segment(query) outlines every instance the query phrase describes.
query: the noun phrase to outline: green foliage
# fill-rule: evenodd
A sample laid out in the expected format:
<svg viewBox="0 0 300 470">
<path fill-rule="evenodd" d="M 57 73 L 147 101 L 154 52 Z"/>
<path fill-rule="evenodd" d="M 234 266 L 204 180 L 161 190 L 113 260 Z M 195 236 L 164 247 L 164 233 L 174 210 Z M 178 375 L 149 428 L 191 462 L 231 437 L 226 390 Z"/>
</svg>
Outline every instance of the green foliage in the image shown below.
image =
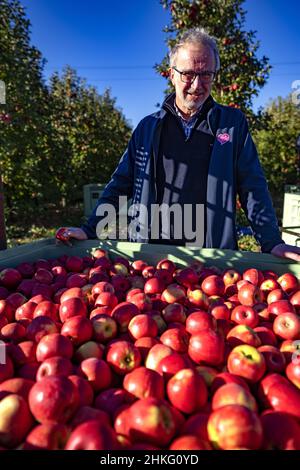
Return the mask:
<svg viewBox="0 0 300 470">
<path fill-rule="evenodd" d="M 115 107 L 115 100 L 110 95 L 110 91 L 106 90 L 101 97 L 94 87 L 88 86 L 84 80 L 78 76 L 75 70 L 66 67 L 61 77 L 56 72 L 50 79 L 50 118 L 52 129 L 52 147 L 56 149 L 59 160 L 64 164 L 54 168 L 55 178 L 62 183 L 61 191 L 67 202 L 72 202 L 82 196 L 82 185 L 93 182 L 100 183 L 106 183 L 125 149 L 126 144 L 131 134 L 131 130 L 122 113 Z"/>
<path fill-rule="evenodd" d="M 47 131 L 47 112 L 48 92 L 42 78 L 43 62 L 40 52 L 30 44 L 30 24 L 25 15 L 23 8 L 17 0 L 0 0 L 1 17 L 0 22 L 0 48 L 1 52 L 0 73 L 0 78 L 6 85 L 6 105 L 0 105 L 0 116 L 7 116 L 6 120 L 0 120 L 0 170 L 2 175 L 7 205 L 10 211 L 15 211 L 20 203 L 24 207 L 38 199 L 43 191 L 43 186 L 38 174 L 41 161 L 44 136 Z"/>
<path fill-rule="evenodd" d="M 246 114 L 252 127 L 255 128 L 261 125 L 260 114 L 256 116 L 252 110 L 252 99 L 259 94 L 259 90 L 264 86 L 269 76 L 271 67 L 267 57 L 258 58 L 257 51 L 260 43 L 256 39 L 256 32 L 244 30 L 246 13 L 242 6 L 245 0 L 161 0 L 163 7 L 170 10 L 171 22 L 164 30 L 168 35 L 167 42 L 168 46 L 172 47 L 183 32 L 192 27 L 204 27 L 206 31 L 216 38 L 219 49 L 221 65 L 221 70 L 215 81 L 212 92 L 214 98 L 222 104 L 241 108 Z M 160 64 L 156 65 L 156 70 L 163 76 L 168 77 L 168 59 L 166 56 Z M 173 90 L 169 81 L 167 93 Z"/>
<path fill-rule="evenodd" d="M 124 150 L 130 136 L 131 130 L 121 111 L 116 108 L 115 101 L 108 90 L 101 96 L 70 68 L 66 67 L 61 77 L 56 73 L 51 77 L 49 87 L 43 80 L 44 61 L 41 54 L 30 42 L 30 23 L 19 0 L 0 0 L 0 49 L 1 53 L 0 76 L 6 87 L 6 104 L 0 105 L 0 172 L 3 181 L 5 200 L 5 213 L 8 226 L 22 219 L 24 214 L 32 221 L 51 204 L 71 204 L 82 197 L 82 186 L 87 183 L 107 182 Z"/>
<path fill-rule="evenodd" d="M 269 188 L 274 198 L 278 200 L 278 195 L 281 195 L 281 200 L 277 202 L 282 205 L 282 197 L 285 184 L 297 184 L 297 168 L 298 158 L 296 146 L 296 140 L 300 132 L 300 108 L 293 103 L 290 94 L 287 98 L 278 97 L 270 102 L 264 111 L 264 115 L 268 117 L 268 125 L 267 129 L 259 130 L 253 133 L 253 137 L 256 144 L 265 173 L 269 184 Z"/>
<path fill-rule="evenodd" d="M 238 240 L 238 246 L 239 250 L 246 251 L 260 252 L 261 250 L 259 245 L 253 236 L 249 235 L 243 235 L 245 236 L 241 236 Z"/>
</svg>

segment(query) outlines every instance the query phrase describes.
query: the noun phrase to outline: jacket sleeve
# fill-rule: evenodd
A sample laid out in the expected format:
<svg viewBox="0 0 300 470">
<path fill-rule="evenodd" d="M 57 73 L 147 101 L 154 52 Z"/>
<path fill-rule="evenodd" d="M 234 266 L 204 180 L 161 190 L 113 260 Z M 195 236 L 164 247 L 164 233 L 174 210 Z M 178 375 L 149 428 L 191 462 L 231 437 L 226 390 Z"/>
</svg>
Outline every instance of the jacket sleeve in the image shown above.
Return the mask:
<svg viewBox="0 0 300 470">
<path fill-rule="evenodd" d="M 250 134 L 247 121 L 244 115 L 242 115 L 242 121 L 237 159 L 237 189 L 242 207 L 248 219 L 254 233 L 254 236 L 261 246 L 262 252 L 270 252 L 274 246 L 280 243 L 284 243 L 281 237 L 275 213 L 267 184 L 259 159 L 256 147 Z"/>
<path fill-rule="evenodd" d="M 105 216 L 97 216 L 96 213 L 99 206 L 103 204 L 112 204 L 118 214 L 119 202 L 119 196 L 126 196 L 131 199 L 133 191 L 135 151 L 136 147 L 135 142 L 136 136 L 136 132 L 134 132 L 124 153 L 122 156 L 116 169 L 112 175 L 110 181 L 106 186 L 93 211 L 86 223 L 81 226 L 81 229 L 87 234 L 88 238 L 94 239 L 97 238 L 96 229 L 97 225 Z"/>
</svg>

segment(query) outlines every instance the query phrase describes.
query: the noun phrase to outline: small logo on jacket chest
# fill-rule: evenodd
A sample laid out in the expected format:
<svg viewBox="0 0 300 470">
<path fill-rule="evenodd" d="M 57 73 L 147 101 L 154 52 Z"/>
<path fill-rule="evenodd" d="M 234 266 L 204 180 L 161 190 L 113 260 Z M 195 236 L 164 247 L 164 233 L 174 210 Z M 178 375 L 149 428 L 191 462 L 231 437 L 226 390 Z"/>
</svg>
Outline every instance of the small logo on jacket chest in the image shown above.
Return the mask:
<svg viewBox="0 0 300 470">
<path fill-rule="evenodd" d="M 222 133 L 218 134 L 217 138 L 218 142 L 222 145 L 230 141 L 230 135 L 227 133 Z"/>
</svg>

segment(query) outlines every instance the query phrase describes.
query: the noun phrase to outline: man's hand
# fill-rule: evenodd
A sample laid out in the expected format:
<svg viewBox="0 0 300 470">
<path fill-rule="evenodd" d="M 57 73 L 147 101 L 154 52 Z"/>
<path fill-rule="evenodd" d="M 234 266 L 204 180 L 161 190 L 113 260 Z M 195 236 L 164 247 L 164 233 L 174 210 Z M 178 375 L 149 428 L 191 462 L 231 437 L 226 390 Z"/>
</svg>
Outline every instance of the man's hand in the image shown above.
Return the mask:
<svg viewBox="0 0 300 470">
<path fill-rule="evenodd" d="M 55 237 L 58 243 L 62 242 L 70 246 L 72 246 L 70 239 L 75 238 L 73 239 L 82 240 L 87 240 L 88 238 L 85 232 L 81 229 L 77 227 L 62 227 L 57 230 Z"/>
<path fill-rule="evenodd" d="M 277 245 L 272 249 L 271 254 L 278 257 L 291 259 L 295 261 L 300 262 L 300 247 L 295 246 L 282 243 Z"/>
</svg>

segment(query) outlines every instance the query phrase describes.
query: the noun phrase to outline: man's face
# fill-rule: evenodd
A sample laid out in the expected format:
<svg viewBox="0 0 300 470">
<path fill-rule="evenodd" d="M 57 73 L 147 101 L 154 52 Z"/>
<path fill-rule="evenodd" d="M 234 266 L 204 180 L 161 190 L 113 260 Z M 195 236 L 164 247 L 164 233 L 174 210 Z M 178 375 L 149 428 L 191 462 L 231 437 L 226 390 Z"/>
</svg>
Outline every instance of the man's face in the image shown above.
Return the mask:
<svg viewBox="0 0 300 470">
<path fill-rule="evenodd" d="M 203 102 L 207 99 L 211 92 L 212 84 L 202 80 L 197 76 L 192 83 L 184 83 L 181 79 L 180 75 L 176 70 L 172 69 L 170 71 L 170 78 L 175 88 L 176 96 L 176 103 L 180 110 L 189 115 L 195 113 Z M 214 72 L 216 67 L 214 54 L 211 48 L 202 45 L 190 43 L 178 50 L 174 65 L 179 71 L 189 71 L 200 72 L 207 71 Z"/>
</svg>

